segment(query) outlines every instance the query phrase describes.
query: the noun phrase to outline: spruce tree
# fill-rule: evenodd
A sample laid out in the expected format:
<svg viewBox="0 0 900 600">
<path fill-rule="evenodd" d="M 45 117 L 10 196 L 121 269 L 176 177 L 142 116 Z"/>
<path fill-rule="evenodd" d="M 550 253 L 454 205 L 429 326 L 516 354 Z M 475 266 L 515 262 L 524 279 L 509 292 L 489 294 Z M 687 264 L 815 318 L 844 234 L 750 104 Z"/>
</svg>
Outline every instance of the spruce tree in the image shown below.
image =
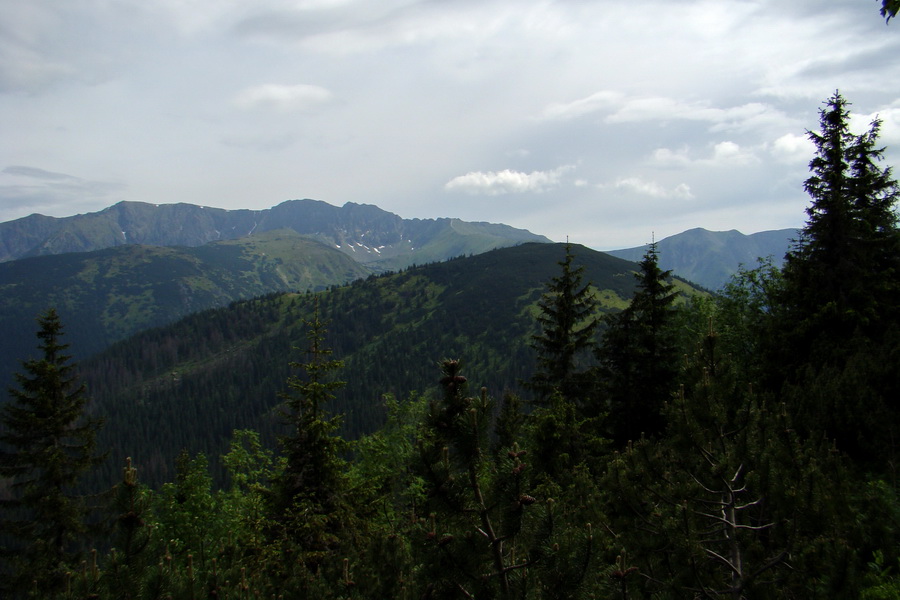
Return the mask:
<svg viewBox="0 0 900 600">
<path fill-rule="evenodd" d="M 583 283 L 583 264 L 575 267 L 571 245 L 566 243 L 564 259 L 559 264 L 561 268 L 560 274 L 552 278 L 539 302 L 540 313 L 537 318 L 541 332 L 532 337 L 532 347 L 537 351 L 537 370 L 528 385 L 537 392 L 539 401 L 545 404 L 555 391 L 570 401 L 580 401 L 587 388 L 587 371 L 583 363 L 595 346 L 595 335 L 598 325 L 597 311 L 598 305 L 590 283 Z"/>
<path fill-rule="evenodd" d="M 2 428 L 0 435 L 0 475 L 10 481 L 10 495 L 0 501 L 3 512 L 0 528 L 3 538 L 3 585 L 12 596 L 31 590 L 44 598 L 63 589 L 68 573 L 76 565 L 86 528 L 85 521 L 88 510 L 78 488 L 83 476 L 103 458 L 95 454 L 95 435 L 101 423 L 84 415 L 87 401 L 86 388 L 75 376 L 75 366 L 65 352 L 69 345 L 62 343 L 63 326 L 55 309 L 50 309 L 38 318 L 41 357 L 23 362 L 23 372 L 15 375 L 16 387 L 10 389 L 11 400 L 0 409 Z"/>
<path fill-rule="evenodd" d="M 655 241 L 649 247 L 639 265 L 641 270 L 636 273 L 637 289 L 629 306 L 619 313 L 608 317 L 602 345 L 598 353 L 600 360 L 599 373 L 601 392 L 608 405 L 613 440 L 619 446 L 638 439 L 642 434 L 650 436 L 663 432 L 664 424 L 661 412 L 663 404 L 672 394 L 678 369 L 678 349 L 674 333 L 674 303 L 677 293 L 673 284 L 669 282 L 671 272 L 660 270 Z"/>
<path fill-rule="evenodd" d="M 148 515 L 152 497 L 150 491 L 139 483 L 136 470 L 129 456 L 123 469 L 123 479 L 116 487 L 114 500 L 115 522 L 112 540 L 115 545 L 111 550 L 105 565 L 103 581 L 106 588 L 110 590 L 112 596 L 124 600 L 130 600 L 141 597 L 141 592 L 144 588 L 144 579 L 150 567 L 152 555 L 152 529 L 145 520 Z M 84 590 L 84 597 L 88 597 L 89 590 Z"/>
<path fill-rule="evenodd" d="M 856 335 L 872 336 L 884 331 L 884 317 L 896 318 L 896 295 L 900 288 L 900 240 L 894 208 L 900 192 L 889 168 L 880 168 L 877 164 L 883 157 L 883 149 L 876 146 L 881 121 L 875 120 L 865 134 L 855 135 L 849 129 L 849 103 L 836 92 L 820 112 L 821 132 L 808 132 L 817 154 L 810 163 L 811 175 L 804 184 L 812 201 L 807 210 L 808 219 L 794 248 L 787 254 L 784 270 L 784 316 L 791 335 L 784 357 L 790 365 L 810 359 L 819 346 L 837 349 L 850 337 Z"/>
<path fill-rule="evenodd" d="M 694 355 L 686 357 L 681 379 L 685 382 L 663 410 L 667 418 L 666 436 L 635 441 L 613 457 L 600 488 L 609 495 L 610 525 L 626 550 L 632 574 L 621 582 L 637 597 L 742 598 L 857 598 L 862 556 L 894 524 L 863 516 L 861 506 L 867 506 L 869 490 L 843 463 L 842 457 L 823 438 L 802 440 L 788 411 L 746 382 L 745 368 L 720 349 L 720 339 L 711 322 Z"/>
<path fill-rule="evenodd" d="M 343 386 L 345 382 L 334 379 L 334 373 L 343 367 L 342 361 L 331 358 L 332 351 L 325 345 L 326 323 L 320 320 L 318 302 L 316 298 L 313 318 L 307 322 L 306 362 L 291 362 L 292 367 L 301 371 L 303 375 L 294 375 L 288 381 L 289 391 L 283 394 L 284 402 L 283 416 L 290 427 L 290 433 L 280 439 L 285 461 L 283 471 L 276 476 L 272 486 L 273 522 L 278 524 L 275 533 L 294 565 L 301 564 L 316 578 L 323 563 L 339 545 L 341 530 L 347 528 L 350 512 L 345 495 L 347 484 L 347 463 L 341 457 L 346 445 L 336 432 L 340 424 L 340 416 L 328 416 L 324 406 L 334 398 L 334 392 Z M 311 592 L 311 588 L 303 588 L 297 591 Z"/>
<path fill-rule="evenodd" d="M 796 413 L 798 423 L 810 436 L 824 433 L 837 440 L 840 448 L 863 460 L 893 460 L 896 451 L 891 426 L 900 411 L 896 399 L 900 393 L 900 380 L 891 365 L 900 347 L 900 243 L 895 208 L 900 192 L 889 167 L 878 166 L 884 150 L 876 145 L 881 125 L 877 118 L 863 135 L 850 132 L 849 103 L 836 92 L 820 112 L 820 131 L 808 133 L 817 150 L 804 186 L 811 198 L 807 222 L 793 249 L 787 254 L 766 351 L 768 386 L 782 393 Z"/>
</svg>

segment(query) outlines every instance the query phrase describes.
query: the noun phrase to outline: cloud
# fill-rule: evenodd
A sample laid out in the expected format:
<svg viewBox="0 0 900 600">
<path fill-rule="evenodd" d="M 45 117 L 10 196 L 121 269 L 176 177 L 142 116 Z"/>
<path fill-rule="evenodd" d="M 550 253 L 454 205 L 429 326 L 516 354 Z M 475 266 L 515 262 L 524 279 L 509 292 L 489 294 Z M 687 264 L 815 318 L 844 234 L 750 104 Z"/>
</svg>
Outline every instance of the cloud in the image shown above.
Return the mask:
<svg viewBox="0 0 900 600">
<path fill-rule="evenodd" d="M 681 168 L 689 166 L 692 161 L 689 155 L 689 151 L 686 147 L 678 150 L 672 150 L 668 148 L 658 148 L 653 151 L 652 156 L 652 161 L 659 166 Z"/>
<path fill-rule="evenodd" d="M 793 163 L 808 162 L 814 154 L 815 148 L 812 142 L 805 136 L 789 133 L 776 139 L 772 144 L 770 150 L 771 154 L 779 161 L 785 163 Z"/>
<path fill-rule="evenodd" d="M 691 121 L 709 123 L 711 131 L 749 130 L 767 123 L 784 123 L 789 120 L 782 112 L 764 103 L 752 102 L 730 107 L 717 107 L 710 101 L 700 101 L 688 102 L 664 96 L 630 97 L 615 90 L 602 90 L 583 98 L 563 103 L 552 103 L 543 109 L 542 118 L 549 120 L 563 120 L 576 119 L 589 114 L 605 112 L 604 122 L 618 124 L 679 121 Z"/>
<path fill-rule="evenodd" d="M 364 200 L 407 217 L 434 217 L 447 212 L 436 187 L 455 197 L 453 217 L 509 222 L 562 240 L 574 222 L 600 241 L 608 232 L 624 236 L 626 212 L 634 224 L 647 218 L 703 221 L 699 212 L 715 205 L 752 206 L 763 201 L 791 207 L 799 224 L 804 218 L 803 132 L 817 127 L 817 110 L 837 85 L 861 115 L 878 113 L 884 120 L 882 143 L 888 146 L 886 164 L 896 163 L 900 116 L 896 83 L 900 69 L 900 38 L 868 2 L 678 0 L 652 3 L 525 0 L 174 0 L 0 1 L 0 163 L 0 215 L 17 218 L 37 206 L 53 206 L 63 215 L 91 204 L 95 210 L 122 199 L 149 202 L 181 201 L 232 208 L 263 207 L 291 197 L 315 197 L 337 204 Z M 533 218 L 529 204 L 541 205 L 553 193 L 553 209 Z M 597 182 L 606 182 L 605 193 L 628 201 L 599 202 Z M 506 194 L 519 202 L 484 202 L 489 194 Z M 127 196 L 110 181 L 127 181 Z M 558 172 L 558 165 L 577 165 L 577 171 Z M 760 225 L 773 211 L 758 210 Z M 743 224 L 722 222 L 724 230 Z M 6 165 L 29 165 L 3 172 Z"/>
<path fill-rule="evenodd" d="M 0 93 L 39 94 L 65 83 L 78 83 L 92 86 L 107 82 L 122 74 L 135 55 L 135 50 L 147 36 L 146 30 L 154 28 L 152 21 L 136 17 L 135 7 L 126 2 L 92 2 L 87 6 L 83 3 L 37 1 L 33 2 L 0 2 Z"/>
<path fill-rule="evenodd" d="M 98 202 L 113 202 L 118 200 L 117 196 L 125 189 L 124 185 L 115 182 L 86 180 L 75 176 L 28 166 L 14 165 L 3 169 L 0 173 L 0 218 L 6 213 L 20 214 L 24 209 L 32 212 L 44 211 L 69 215 L 74 207 L 91 206 Z"/>
<path fill-rule="evenodd" d="M 382 0 L 378 2 L 365 2 L 351 1 L 300 3 L 290 6 L 275 3 L 252 10 L 235 23 L 233 30 L 240 36 L 270 41 L 298 43 L 315 52 L 343 56 L 377 52 L 385 49 L 436 44 L 447 40 L 466 39 L 469 44 L 489 37 L 520 11 L 498 8 L 488 3 L 457 1 L 450 8 L 440 3 L 417 0 Z"/>
<path fill-rule="evenodd" d="M 289 131 L 283 131 L 276 133 L 261 132 L 243 133 L 225 136 L 220 140 L 223 146 L 245 150 L 251 150 L 265 152 L 278 152 L 292 146 L 297 143 L 299 137 L 296 133 Z"/>
<path fill-rule="evenodd" d="M 478 194 L 494 196 L 510 193 L 540 193 L 560 185 L 562 176 L 567 172 L 575 168 L 573 165 L 565 165 L 553 170 L 547 171 L 535 171 L 528 173 L 510 170 L 483 172 L 472 172 L 454 178 L 445 184 L 445 190 L 452 191 L 458 190 L 471 194 Z"/>
<path fill-rule="evenodd" d="M 628 123 L 654 121 L 667 121 L 680 120 L 702 122 L 711 124 L 711 131 L 745 130 L 757 126 L 762 122 L 780 122 L 784 118 L 779 112 L 762 103 L 755 102 L 723 108 L 712 106 L 710 102 L 684 102 L 666 97 L 633 98 L 623 103 L 620 109 L 606 117 L 608 123 Z"/>
<path fill-rule="evenodd" d="M 589 96 L 566 103 L 553 103 L 547 106 L 544 110 L 542 116 L 547 119 L 572 119 L 614 107 L 622 101 L 623 97 L 621 93 L 613 91 L 599 91 Z"/>
<path fill-rule="evenodd" d="M 744 166 L 756 163 L 760 160 L 753 152 L 745 149 L 735 142 L 725 140 L 712 145 L 711 155 L 705 158 L 692 159 L 688 148 L 684 147 L 678 150 L 673 150 L 666 148 L 658 148 L 652 152 L 652 161 L 659 166 L 673 168 L 684 168 L 693 166 L 708 167 L 729 167 Z"/>
<path fill-rule="evenodd" d="M 739 144 L 731 141 L 723 141 L 714 145 L 712 157 L 707 161 L 711 166 L 734 165 L 745 165 L 753 163 L 758 160 L 752 151 L 747 151 L 741 148 Z"/>
<path fill-rule="evenodd" d="M 859 115 L 855 113 L 851 113 L 851 129 L 856 133 L 862 133 L 868 130 L 872 122 L 876 119 L 881 120 L 881 126 L 879 136 L 880 143 L 893 145 L 900 144 L 900 100 L 896 100 L 892 104 L 867 115 Z"/>
<path fill-rule="evenodd" d="M 5 174 L 25 177 L 49 181 L 81 181 L 80 179 L 71 175 L 49 171 L 39 168 L 24 166 L 14 165 L 5 168 L 2 172 Z"/>
<path fill-rule="evenodd" d="M 264 84 L 247 88 L 240 92 L 234 99 L 234 104 L 241 109 L 273 108 L 282 112 L 305 111 L 328 102 L 332 97 L 332 92 L 320 86 L 304 84 L 291 85 L 271 84 Z"/>
<path fill-rule="evenodd" d="M 689 186 L 685 183 L 681 183 L 672 188 L 667 188 L 656 182 L 648 181 L 638 177 L 631 177 L 618 179 L 613 185 L 614 188 L 628 190 L 638 194 L 655 198 L 666 199 L 690 199 L 694 197 Z"/>
</svg>

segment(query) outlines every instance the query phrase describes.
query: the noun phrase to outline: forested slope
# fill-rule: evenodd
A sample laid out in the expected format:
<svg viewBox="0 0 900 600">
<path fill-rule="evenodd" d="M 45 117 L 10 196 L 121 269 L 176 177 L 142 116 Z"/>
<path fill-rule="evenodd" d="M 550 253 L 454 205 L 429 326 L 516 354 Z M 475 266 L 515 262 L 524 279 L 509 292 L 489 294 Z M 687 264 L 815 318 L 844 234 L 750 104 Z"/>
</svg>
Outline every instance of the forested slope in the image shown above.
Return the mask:
<svg viewBox="0 0 900 600">
<path fill-rule="evenodd" d="M 382 396 L 389 393 L 401 397 L 433 387 L 435 366 L 442 358 L 463 356 L 471 379 L 498 394 L 519 388 L 519 381 L 530 377 L 535 359 L 528 340 L 535 331 L 536 304 L 546 282 L 554 275 L 565 251 L 562 244 L 529 244 L 414 268 L 395 274 L 370 278 L 317 294 L 293 294 L 268 296 L 193 315 L 169 327 L 141 333 L 82 365 L 95 402 L 93 411 L 108 418 L 101 440 L 116 450 L 110 463 L 115 473 L 124 456 L 133 456 L 142 463 L 147 481 L 162 481 L 171 476 L 174 457 L 181 449 L 206 452 L 213 459 L 222 452 L 233 428 L 253 427 L 271 436 L 274 428 L 272 411 L 291 371 L 289 363 L 302 357 L 294 348 L 304 340 L 304 322 L 310 318 L 314 299 L 318 298 L 320 317 L 328 323 L 328 343 L 346 364 L 342 377 L 347 382 L 333 408 L 344 415 L 344 431 L 350 438 L 373 431 L 385 418 Z M 578 246 L 577 260 L 596 289 L 604 311 L 624 308 L 634 289 L 634 264 Z"/>
<path fill-rule="evenodd" d="M 96 251 L 45 256 L 0 263 L 0 327 L 5 333 L 0 339 L 0 381 L 8 382 L 19 361 L 31 354 L 35 317 L 50 307 L 55 307 L 67 325 L 67 335 L 75 356 L 80 360 L 140 330 L 165 325 L 193 312 L 276 291 L 320 290 L 333 285 L 340 285 L 370 273 L 363 266 L 336 250 L 283 229 L 243 239 L 218 242 L 196 247 L 166 247 L 126 245 Z"/>
</svg>

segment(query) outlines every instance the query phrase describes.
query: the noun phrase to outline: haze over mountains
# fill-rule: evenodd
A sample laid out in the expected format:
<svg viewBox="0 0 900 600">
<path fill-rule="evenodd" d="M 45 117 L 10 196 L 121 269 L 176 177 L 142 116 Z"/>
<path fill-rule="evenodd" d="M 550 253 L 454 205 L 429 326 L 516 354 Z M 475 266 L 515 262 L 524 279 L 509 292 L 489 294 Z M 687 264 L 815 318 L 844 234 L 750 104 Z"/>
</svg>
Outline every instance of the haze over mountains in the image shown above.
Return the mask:
<svg viewBox="0 0 900 600">
<path fill-rule="evenodd" d="M 372 205 L 351 203 L 337 207 L 321 201 L 306 199 L 287 201 L 266 210 L 226 210 L 183 203 L 158 205 L 136 202 L 121 202 L 98 212 L 58 218 L 35 214 L 17 220 L 0 223 L 0 263 L 27 257 L 89 251 L 124 245 L 178 246 L 197 247 L 215 241 L 232 240 L 280 229 L 288 229 L 339 250 L 374 272 L 382 272 L 531 241 L 550 242 L 545 236 L 499 224 L 463 221 L 449 218 L 427 219 L 406 219 Z M 661 267 L 709 289 L 719 289 L 740 265 L 753 266 L 759 257 L 771 257 L 776 265 L 780 264 L 798 230 L 786 229 L 747 234 L 734 230 L 720 232 L 696 228 L 658 241 Z M 646 250 L 644 246 L 607 251 L 617 257 L 637 262 Z"/>
</svg>

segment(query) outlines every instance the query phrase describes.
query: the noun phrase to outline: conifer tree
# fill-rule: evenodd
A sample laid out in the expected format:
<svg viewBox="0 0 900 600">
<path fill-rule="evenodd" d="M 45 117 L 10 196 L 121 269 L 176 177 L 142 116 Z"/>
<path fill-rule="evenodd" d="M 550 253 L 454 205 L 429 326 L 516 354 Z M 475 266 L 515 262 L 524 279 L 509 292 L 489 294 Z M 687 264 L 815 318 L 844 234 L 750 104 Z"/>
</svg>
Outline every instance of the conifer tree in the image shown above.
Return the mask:
<svg viewBox="0 0 900 600">
<path fill-rule="evenodd" d="M 431 404 L 419 444 L 419 472 L 424 480 L 427 499 L 419 559 L 423 564 L 420 574 L 421 597 L 440 598 L 500 598 L 506 600 L 524 597 L 530 583 L 526 574 L 547 556 L 540 551 L 553 534 L 552 519 L 544 521 L 546 527 L 539 527 L 542 508 L 530 493 L 530 470 L 525 460 L 527 451 L 516 444 L 497 455 L 490 455 L 488 438 L 491 403 L 484 388 L 480 396 L 467 396 L 468 384 L 458 360 L 444 360 L 441 365 L 443 398 Z"/>
<path fill-rule="evenodd" d="M 655 241 L 649 247 L 639 265 L 641 270 L 636 273 L 637 289 L 629 306 L 618 314 L 611 315 L 606 321 L 608 326 L 599 352 L 600 364 L 598 371 L 602 393 L 608 404 L 614 442 L 621 447 L 630 440 L 636 440 L 643 434 L 650 436 L 660 433 L 664 427 L 661 411 L 663 403 L 672 395 L 678 367 L 678 350 L 673 329 L 674 303 L 677 293 L 673 284 L 668 281 L 672 272 L 660 270 Z"/>
<path fill-rule="evenodd" d="M 810 164 L 811 175 L 804 184 L 812 201 L 807 210 L 808 219 L 794 248 L 788 252 L 784 269 L 785 288 L 781 299 L 787 324 L 794 323 L 784 358 L 793 366 L 798 359 L 805 362 L 822 342 L 837 350 L 851 335 L 873 336 L 884 330 L 886 316 L 896 319 L 897 307 L 896 295 L 900 288 L 900 240 L 894 208 L 900 193 L 889 167 L 881 169 L 876 163 L 883 158 L 883 149 L 876 146 L 881 121 L 875 119 L 866 133 L 857 136 L 849 130 L 849 103 L 836 92 L 820 112 L 820 132 L 808 132 L 817 154 Z"/>
<path fill-rule="evenodd" d="M 858 597 L 860 558 L 868 544 L 881 536 L 861 514 L 854 496 L 865 488 L 845 467 L 826 439 L 801 440 L 784 405 L 771 406 L 766 395 L 747 383 L 741 367 L 719 348 L 719 337 L 711 324 L 696 353 L 687 360 L 680 391 L 664 409 L 669 424 L 664 437 L 638 440 L 612 459 L 602 487 L 610 494 L 611 526 L 619 535 L 619 542 L 626 548 L 632 575 L 624 582 L 637 597 L 751 598 Z"/>
<path fill-rule="evenodd" d="M 552 394 L 557 391 L 570 401 L 581 401 L 586 391 L 588 380 L 584 360 L 589 357 L 595 343 L 594 337 L 598 326 L 597 310 L 598 304 L 590 283 L 583 283 L 583 265 L 575 267 L 571 246 L 568 242 L 565 247 L 565 257 L 559 264 L 562 272 L 551 279 L 539 302 L 540 312 L 537 319 L 542 332 L 532 337 L 532 347 L 537 351 L 537 370 L 530 380 L 529 386 L 536 391 L 540 402 L 547 402 Z"/>
<path fill-rule="evenodd" d="M 798 423 L 810 436 L 824 433 L 837 440 L 840 448 L 864 460 L 896 460 L 897 452 L 890 426 L 900 412 L 896 398 L 900 395 L 900 380 L 890 363 L 900 348 L 900 240 L 895 209 L 900 190 L 889 169 L 878 166 L 884 151 L 876 145 L 881 123 L 877 118 L 863 135 L 851 133 L 849 103 L 836 92 L 820 112 L 820 131 L 808 133 L 816 149 L 805 188 L 812 200 L 807 210 L 808 221 L 793 249 L 787 255 L 765 352 L 769 378 L 766 385 L 782 393 L 795 411 Z"/>
<path fill-rule="evenodd" d="M 104 587 L 110 590 L 113 597 L 128 600 L 140 598 L 144 589 L 144 578 L 151 563 L 149 554 L 152 540 L 152 529 L 146 521 L 149 512 L 151 493 L 139 483 L 136 469 L 133 465 L 129 456 L 123 469 L 123 479 L 115 488 L 114 508 L 115 512 L 115 524 L 112 540 L 115 545 L 111 550 L 104 571 Z M 86 590 L 84 596 L 89 597 Z"/>
<path fill-rule="evenodd" d="M 284 394 L 284 417 L 292 431 L 280 439 L 285 461 L 283 471 L 277 475 L 272 487 L 273 520 L 278 524 L 277 534 L 291 553 L 300 552 L 300 556 L 293 555 L 292 561 L 302 563 L 313 575 L 317 575 L 323 562 L 339 543 L 339 533 L 350 517 L 345 493 L 347 485 L 347 464 L 341 457 L 346 444 L 336 433 L 340 423 L 340 416 L 327 416 L 325 406 L 345 383 L 333 378 L 335 372 L 343 367 L 342 361 L 331 358 L 332 351 L 325 345 L 326 323 L 320 320 L 318 302 L 316 298 L 313 318 L 307 322 L 307 361 L 292 362 L 291 366 L 302 371 L 303 375 L 294 375 L 288 381 L 289 391 Z"/>
<path fill-rule="evenodd" d="M 84 475 L 103 458 L 95 454 L 95 436 L 100 424 L 99 420 L 86 417 L 85 407 L 88 400 L 85 387 L 75 376 L 75 366 L 65 352 L 69 345 L 62 343 L 63 326 L 56 310 L 50 309 L 38 318 L 41 357 L 23 362 L 24 372 L 14 375 L 18 387 L 10 389 L 11 400 L 0 409 L 1 434 L 0 476 L 10 479 L 11 497 L 2 500 L 3 518 L 0 527 L 4 540 L 3 557 L 6 562 L 2 570 L 8 594 L 20 593 L 29 588 L 46 597 L 63 588 L 68 571 L 74 567 L 86 528 L 85 521 L 88 510 L 77 489 Z"/>
<path fill-rule="evenodd" d="M 409 598 L 413 571 L 412 553 L 413 539 L 418 540 L 416 520 L 410 517 L 423 502 L 424 481 L 412 471 L 416 449 L 416 441 L 426 405 L 424 396 L 414 393 L 402 402 L 387 394 L 384 399 L 388 415 L 384 426 L 354 443 L 355 459 L 351 467 L 351 477 L 354 496 L 359 498 L 357 505 L 358 516 L 363 520 L 363 532 L 356 547 L 356 561 L 353 580 L 357 582 L 360 593 L 372 598 Z"/>
</svg>

